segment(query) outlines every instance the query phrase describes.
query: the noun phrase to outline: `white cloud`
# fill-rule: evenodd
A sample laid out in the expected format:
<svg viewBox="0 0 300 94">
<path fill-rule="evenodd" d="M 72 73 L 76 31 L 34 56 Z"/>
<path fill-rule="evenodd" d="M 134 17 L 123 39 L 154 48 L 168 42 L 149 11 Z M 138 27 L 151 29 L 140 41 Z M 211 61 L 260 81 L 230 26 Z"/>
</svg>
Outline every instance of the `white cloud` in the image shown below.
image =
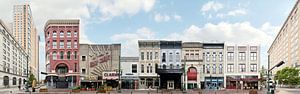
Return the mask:
<svg viewBox="0 0 300 94">
<path fill-rule="evenodd" d="M 122 56 L 138 56 L 138 40 L 145 39 L 154 39 L 155 37 L 155 33 L 150 30 L 150 29 L 146 27 L 141 27 L 143 28 L 139 28 L 136 32 L 132 33 L 126 33 L 113 35 L 111 38 L 113 41 L 121 41 L 124 43 L 120 46 L 122 46 Z"/>
<path fill-rule="evenodd" d="M 231 44 L 239 44 L 243 45 L 245 44 L 256 45 L 260 45 L 261 47 L 261 60 L 263 65 L 265 65 L 265 61 L 268 59 L 264 58 L 267 56 L 267 51 L 274 38 L 276 34 L 279 29 L 279 26 L 274 26 L 269 23 L 268 22 L 259 27 L 256 27 L 252 26 L 250 22 L 230 23 L 225 22 L 221 22 L 216 24 L 208 23 L 206 24 L 202 27 L 194 25 L 192 25 L 181 32 L 171 33 L 166 36 L 163 36 L 160 38 L 155 35 L 155 33 L 148 28 L 144 27 L 137 30 L 137 32 L 133 33 L 129 33 L 117 34 L 111 37 L 112 40 L 117 41 L 123 41 L 122 48 L 123 49 L 122 56 L 138 56 L 138 40 L 145 39 L 154 39 L 176 40 L 189 41 L 212 42 L 212 41 L 225 42 Z"/>
<path fill-rule="evenodd" d="M 166 22 L 170 20 L 170 16 L 168 15 L 164 15 L 157 13 L 159 14 L 155 14 L 154 19 L 156 22 Z"/>
<path fill-rule="evenodd" d="M 155 3 L 155 0 L 92 0 L 88 2 L 91 7 L 91 11 L 95 11 L 99 12 L 101 16 L 100 15 L 100 20 L 102 21 L 106 21 L 111 19 L 114 17 L 118 16 L 127 15 L 131 16 L 134 15 L 140 11 L 149 12 L 153 7 Z M 86 1 L 88 0 L 84 0 L 82 1 Z"/>
<path fill-rule="evenodd" d="M 157 13 L 154 15 L 154 20 L 157 22 L 166 22 L 171 20 L 180 21 L 181 21 L 182 16 L 181 18 L 181 16 L 176 14 L 172 15 L 163 14 Z"/>
<path fill-rule="evenodd" d="M 173 14 L 173 18 L 177 21 L 181 21 L 182 17 L 179 15 L 175 14 L 174 16 Z"/>
<path fill-rule="evenodd" d="M 217 2 L 211 1 L 208 2 L 202 6 L 201 11 L 204 12 L 210 11 L 213 10 L 216 12 L 221 9 L 223 8 L 223 4 Z"/>
<path fill-rule="evenodd" d="M 238 9 L 230 11 L 227 13 L 227 15 L 232 16 L 246 15 L 247 13 L 245 9 Z"/>
</svg>

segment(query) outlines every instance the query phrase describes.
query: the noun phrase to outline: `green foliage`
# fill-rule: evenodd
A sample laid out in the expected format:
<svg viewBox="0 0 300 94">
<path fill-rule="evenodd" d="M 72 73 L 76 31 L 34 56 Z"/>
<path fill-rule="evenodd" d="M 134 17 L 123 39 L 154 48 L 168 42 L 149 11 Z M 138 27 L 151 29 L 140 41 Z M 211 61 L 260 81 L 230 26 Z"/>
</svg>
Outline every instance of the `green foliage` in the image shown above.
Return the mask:
<svg viewBox="0 0 300 94">
<path fill-rule="evenodd" d="M 277 71 L 275 78 L 275 80 L 278 80 L 279 84 L 290 85 L 299 85 L 300 83 L 300 78 L 299 76 L 300 70 L 295 68 L 290 67 L 286 67 L 281 70 Z"/>
<path fill-rule="evenodd" d="M 30 72 L 29 78 L 29 82 L 27 82 L 31 85 L 34 80 L 36 80 L 35 76 L 31 73 Z"/>
<path fill-rule="evenodd" d="M 73 90 L 80 90 L 82 88 L 80 86 L 76 86 L 71 89 Z"/>
</svg>

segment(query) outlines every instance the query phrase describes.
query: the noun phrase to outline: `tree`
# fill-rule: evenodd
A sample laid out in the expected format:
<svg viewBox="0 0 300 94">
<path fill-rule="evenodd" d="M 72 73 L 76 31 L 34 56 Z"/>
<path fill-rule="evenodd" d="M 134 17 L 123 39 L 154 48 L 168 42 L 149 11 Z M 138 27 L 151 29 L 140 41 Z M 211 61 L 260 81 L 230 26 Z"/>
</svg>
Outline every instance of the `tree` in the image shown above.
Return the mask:
<svg viewBox="0 0 300 94">
<path fill-rule="evenodd" d="M 265 85 L 266 84 L 267 70 L 264 66 L 262 66 L 260 72 L 260 79 L 261 77 L 260 81 L 262 85 Z"/>
<path fill-rule="evenodd" d="M 29 79 L 28 85 L 29 83 L 29 85 L 33 83 L 35 79 L 36 82 L 36 80 L 35 76 L 31 73 L 30 72 Z"/>
<path fill-rule="evenodd" d="M 300 75 L 299 77 L 300 70 L 292 67 L 287 67 L 283 68 L 283 69 L 276 72 L 275 80 L 278 80 L 279 84 L 288 85 L 299 85 L 300 83 Z"/>
</svg>

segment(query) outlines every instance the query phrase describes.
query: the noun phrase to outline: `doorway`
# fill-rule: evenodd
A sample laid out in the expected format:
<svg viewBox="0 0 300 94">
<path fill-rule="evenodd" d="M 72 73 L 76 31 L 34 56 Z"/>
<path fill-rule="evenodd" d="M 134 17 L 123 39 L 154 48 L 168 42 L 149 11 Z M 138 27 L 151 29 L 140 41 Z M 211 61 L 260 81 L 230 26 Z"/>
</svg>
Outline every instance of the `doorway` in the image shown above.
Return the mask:
<svg viewBox="0 0 300 94">
<path fill-rule="evenodd" d="M 168 80 L 167 83 L 167 89 L 174 89 L 174 80 Z"/>
</svg>

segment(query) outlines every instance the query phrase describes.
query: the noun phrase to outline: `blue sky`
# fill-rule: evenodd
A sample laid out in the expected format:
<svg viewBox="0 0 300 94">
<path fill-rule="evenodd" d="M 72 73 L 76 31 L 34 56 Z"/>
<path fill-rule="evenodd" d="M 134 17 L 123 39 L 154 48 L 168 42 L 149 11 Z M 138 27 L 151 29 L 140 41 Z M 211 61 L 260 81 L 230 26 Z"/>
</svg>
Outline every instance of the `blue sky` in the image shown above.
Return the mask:
<svg viewBox="0 0 300 94">
<path fill-rule="evenodd" d="M 195 41 L 207 42 L 216 41 L 222 42 L 224 41 L 230 44 L 246 44 L 261 45 L 261 62 L 264 66 L 266 63 L 266 51 L 271 44 L 280 28 L 297 0 L 188 0 L 190 1 L 182 0 L 27 0 L 31 5 L 35 23 L 42 39 L 40 45 L 40 67 L 43 72 L 45 69 L 43 27 L 45 23 L 48 19 L 52 19 L 77 18 L 81 20 L 80 43 L 122 43 L 122 56 L 138 56 L 137 40 L 142 39 L 163 39 L 172 40 Z M 0 0 L 0 9 L 1 13 L 0 18 L 7 22 L 7 23 L 12 22 L 12 10 L 14 4 L 21 4 L 25 2 L 22 0 Z"/>
</svg>

